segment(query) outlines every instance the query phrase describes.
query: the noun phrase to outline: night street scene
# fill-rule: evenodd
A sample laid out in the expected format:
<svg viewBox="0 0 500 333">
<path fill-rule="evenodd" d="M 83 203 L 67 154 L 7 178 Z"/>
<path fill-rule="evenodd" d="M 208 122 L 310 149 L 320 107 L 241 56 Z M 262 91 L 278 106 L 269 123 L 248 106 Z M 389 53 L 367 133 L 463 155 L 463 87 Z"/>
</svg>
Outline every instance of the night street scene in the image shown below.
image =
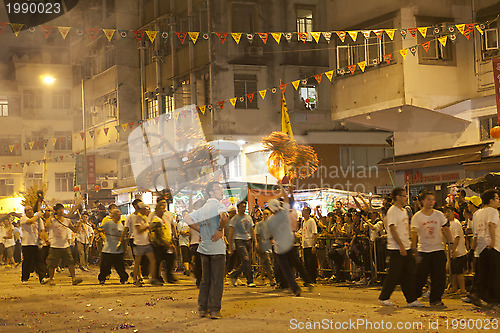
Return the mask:
<svg viewBox="0 0 500 333">
<path fill-rule="evenodd" d="M 4 0 L 0 8 L 0 332 L 429 332 L 500 332 L 500 10 L 500 0 Z"/>
</svg>

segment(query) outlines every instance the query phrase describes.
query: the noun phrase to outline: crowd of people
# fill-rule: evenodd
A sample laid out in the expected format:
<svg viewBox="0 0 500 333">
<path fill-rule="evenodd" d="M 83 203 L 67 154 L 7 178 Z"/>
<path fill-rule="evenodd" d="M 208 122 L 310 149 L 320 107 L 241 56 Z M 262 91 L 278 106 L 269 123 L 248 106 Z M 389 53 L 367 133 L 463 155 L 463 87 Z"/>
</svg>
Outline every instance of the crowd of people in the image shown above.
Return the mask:
<svg viewBox="0 0 500 333">
<path fill-rule="evenodd" d="M 174 272 L 181 271 L 188 276 L 192 275 L 199 290 L 198 309 L 202 317 L 220 318 L 222 294 L 225 281 L 235 286 L 242 283 L 240 277 L 245 278 L 247 287 L 254 289 L 256 277 L 278 289 L 290 289 L 294 295 L 301 296 L 302 289 L 297 282 L 299 275 L 305 288 L 312 289 L 318 281 L 349 281 L 362 285 L 384 283 L 378 301 L 385 306 L 393 305 L 389 298 L 399 283 L 409 307 L 420 307 L 419 297 L 428 296 L 430 306 L 443 306 L 443 293 L 463 294 L 463 301 L 479 305 L 483 301 L 496 306 L 500 301 L 500 240 L 500 228 L 496 228 L 499 218 L 499 196 L 495 190 L 488 190 L 480 196 L 466 197 L 464 190 L 437 210 L 435 193 L 424 191 L 410 201 L 404 188 L 395 188 L 390 197 L 384 199 L 382 207 L 374 207 L 360 196 L 354 196 L 355 208 L 348 208 L 339 200 L 332 211 L 323 216 L 320 207 L 303 206 L 299 215 L 294 201 L 292 188 L 280 186 L 280 194 L 260 207 L 257 203 L 251 208 L 245 200 L 227 208 L 222 202 L 224 192 L 221 184 L 213 182 L 207 185 L 205 199 L 194 202 L 192 206 L 176 215 L 168 211 L 166 200 L 160 197 L 152 208 L 137 198 L 132 202 L 135 211 L 124 219 L 115 203 L 106 207 L 96 200 L 93 209 L 83 210 L 81 202 L 75 202 L 68 213 L 61 203 L 34 211 L 34 207 L 24 206 L 24 214 L 11 213 L 0 219 L 0 261 L 8 268 L 22 264 L 21 282 L 26 285 L 32 273 L 36 273 L 41 284 L 56 285 L 55 273 L 67 268 L 74 286 L 82 282 L 75 271 L 75 266 L 87 272 L 90 264 L 99 263 L 98 284 L 106 284 L 112 269 L 116 270 L 122 284 L 130 282 L 139 287 L 146 283 L 157 285 L 177 282 Z M 466 296 L 466 273 L 474 275 L 471 288 Z M 134 265 L 129 276 L 127 264 Z M 423 292 L 428 285 L 427 295 Z"/>
</svg>

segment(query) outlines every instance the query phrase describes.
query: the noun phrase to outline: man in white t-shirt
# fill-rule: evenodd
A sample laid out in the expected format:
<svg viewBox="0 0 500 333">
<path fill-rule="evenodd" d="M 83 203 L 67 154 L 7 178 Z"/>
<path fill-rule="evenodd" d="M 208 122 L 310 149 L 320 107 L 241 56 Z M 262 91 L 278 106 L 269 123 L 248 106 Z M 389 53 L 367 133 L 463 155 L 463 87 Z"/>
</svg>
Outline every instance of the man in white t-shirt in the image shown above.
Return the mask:
<svg viewBox="0 0 500 333">
<path fill-rule="evenodd" d="M 382 305 L 389 306 L 393 305 L 389 299 L 396 286 L 399 283 L 407 302 L 407 307 L 421 307 L 422 305 L 417 299 L 415 292 L 415 260 L 409 251 L 411 247 L 409 232 L 409 220 L 407 211 L 404 207 L 407 202 L 407 196 L 406 191 L 402 188 L 395 188 L 392 192 L 392 197 L 393 205 L 389 209 L 386 216 L 387 244 L 387 251 L 390 258 L 388 274 L 387 273 L 381 293 L 379 297 L 379 301 Z"/>
<path fill-rule="evenodd" d="M 130 222 L 130 226 L 134 243 L 133 252 L 134 250 L 134 268 L 133 272 L 134 284 L 137 286 L 143 286 L 139 279 L 140 273 L 140 267 L 142 263 L 142 257 L 145 256 L 148 258 L 149 262 L 148 266 L 149 270 L 149 277 L 156 277 L 156 261 L 153 249 L 150 243 L 149 224 L 147 221 L 147 206 L 142 202 L 137 202 L 135 213 L 131 215 Z"/>
<path fill-rule="evenodd" d="M 433 208 L 435 204 L 435 196 L 433 192 L 425 191 L 419 194 L 419 199 L 422 204 L 422 209 L 414 215 L 411 221 L 411 228 L 412 248 L 414 253 L 418 250 L 418 259 L 416 277 L 416 297 L 421 297 L 423 288 L 427 282 L 429 275 L 431 280 L 429 301 L 431 306 L 444 306 L 442 298 L 446 285 L 446 256 L 442 239 L 442 229 L 449 243 L 453 242 L 447 220 L 443 213 Z"/>
<path fill-rule="evenodd" d="M 304 207 L 302 211 L 302 216 L 304 220 L 302 227 L 302 244 L 304 255 L 304 260 L 305 268 L 311 277 L 312 283 L 316 283 L 318 267 L 318 263 L 316 255 L 317 233 L 317 225 L 315 220 L 310 216 L 311 212 L 310 207 Z"/>
<path fill-rule="evenodd" d="M 479 304 L 481 299 L 489 303 L 495 303 L 500 301 L 500 292 L 498 284 L 500 277 L 495 275 L 499 271 L 498 267 L 500 263 L 495 261 L 495 256 L 500 248 L 500 240 L 496 240 L 498 231 L 500 198 L 496 190 L 487 190 L 481 196 L 484 207 L 475 213 L 473 227 L 473 233 L 476 239 L 476 257 L 478 254 L 478 262 L 476 274 L 475 286 L 473 291 L 469 297 L 470 297 L 474 304 Z"/>
<path fill-rule="evenodd" d="M 449 289 L 449 293 L 457 293 L 462 294 L 466 293 L 465 286 L 465 281 L 464 274 L 467 263 L 467 250 L 465 244 L 465 235 L 460 221 L 455 218 L 454 214 L 454 210 L 452 206 L 448 205 L 443 208 L 444 214 L 450 224 L 450 229 L 453 241 L 451 248 L 451 260 L 450 264 L 451 272 L 451 288 Z"/>
<path fill-rule="evenodd" d="M 76 245 L 78 253 L 79 259 L 80 269 L 83 271 L 89 271 L 89 263 L 90 247 L 93 241 L 94 231 L 88 220 L 89 216 L 88 212 L 81 212 L 81 218 L 77 225 L 79 227 L 79 231 L 76 235 Z"/>
</svg>

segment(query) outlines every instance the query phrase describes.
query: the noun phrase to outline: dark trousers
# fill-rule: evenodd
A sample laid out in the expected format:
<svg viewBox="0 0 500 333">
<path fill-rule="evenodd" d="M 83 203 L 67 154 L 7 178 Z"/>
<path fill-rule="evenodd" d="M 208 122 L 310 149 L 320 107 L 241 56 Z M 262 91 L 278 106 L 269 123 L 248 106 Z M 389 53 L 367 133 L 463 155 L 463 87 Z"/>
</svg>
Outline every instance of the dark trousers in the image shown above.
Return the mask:
<svg viewBox="0 0 500 333">
<path fill-rule="evenodd" d="M 16 263 L 20 263 L 22 259 L 21 258 L 22 248 L 21 243 L 20 241 L 16 241 L 14 251 L 14 259 Z"/>
<path fill-rule="evenodd" d="M 300 292 L 300 288 L 296 282 L 294 272 L 292 267 L 295 260 L 294 255 L 295 257 L 295 246 L 287 252 L 282 254 L 277 254 L 279 264 L 283 277 L 286 281 L 288 285 L 294 293 Z"/>
<path fill-rule="evenodd" d="M 252 240 L 240 240 L 236 239 L 235 242 L 236 252 L 241 262 L 240 266 L 230 274 L 230 278 L 238 278 L 241 273 L 243 272 L 248 284 L 253 283 L 253 274 L 251 265 L 252 247 Z"/>
<path fill-rule="evenodd" d="M 173 275 L 173 271 L 175 260 L 175 253 L 168 253 L 168 248 L 165 246 L 153 246 L 155 256 L 156 260 L 156 266 L 157 277 L 153 277 L 162 281 L 161 266 L 161 262 L 164 261 L 166 262 L 166 277 L 167 281 L 171 282 L 175 281 L 175 277 Z"/>
<path fill-rule="evenodd" d="M 225 255 L 208 255 L 200 254 L 202 266 L 202 278 L 199 290 L 199 294 L 198 303 L 200 311 L 208 311 L 212 313 L 220 312 L 224 283 L 225 261 Z"/>
<path fill-rule="evenodd" d="M 485 248 L 479 255 L 477 268 L 476 275 L 476 284 L 474 289 L 476 290 L 476 295 L 483 300 L 488 303 L 493 302 L 493 288 L 494 284 L 499 282 L 494 280 L 495 277 L 494 274 L 496 268 L 494 266 L 494 249 Z"/>
<path fill-rule="evenodd" d="M 31 272 L 35 271 L 38 275 L 40 282 L 44 278 L 48 276 L 48 271 L 46 262 L 42 260 L 42 256 L 41 251 L 37 246 L 22 246 L 22 251 L 23 257 L 22 268 L 21 281 L 28 281 L 30 276 Z"/>
<path fill-rule="evenodd" d="M 427 253 L 423 252 L 419 252 L 419 261 L 416 266 L 416 272 L 415 295 L 418 298 L 422 296 L 422 290 L 426 283 L 430 274 L 430 294 L 429 299 L 430 303 L 440 302 L 446 286 L 446 257 L 445 252 L 441 250 Z"/>
<path fill-rule="evenodd" d="M 384 281 L 384 284 L 378 300 L 388 300 L 393 292 L 397 284 L 400 284 L 407 303 L 411 303 L 418 299 L 415 295 L 415 259 L 408 249 L 406 256 L 402 256 L 398 250 L 388 250 L 389 258 L 389 268 L 388 273 Z"/>
<path fill-rule="evenodd" d="M 106 253 L 103 252 L 101 255 L 100 272 L 97 279 L 101 282 L 105 281 L 107 276 L 110 275 L 112 266 L 120 276 L 120 282 L 123 283 L 127 281 L 129 277 L 125 270 L 125 264 L 124 257 L 123 253 L 116 254 Z"/>
<path fill-rule="evenodd" d="M 292 249 L 291 262 L 292 266 L 295 270 L 300 276 L 304 282 L 306 286 L 312 283 L 313 283 L 311 278 L 309 274 L 306 270 L 304 264 L 300 258 L 299 257 L 298 252 L 298 248 L 299 247 L 295 246 Z"/>
<path fill-rule="evenodd" d="M 189 246 L 189 248 L 191 253 L 191 257 L 193 261 L 193 270 L 196 281 L 196 285 L 199 286 L 201 282 L 202 274 L 202 269 L 201 256 L 199 252 L 197 252 L 199 244 L 193 244 Z"/>
<path fill-rule="evenodd" d="M 279 288 L 284 289 L 288 288 L 288 283 L 282 272 L 281 267 L 279 263 L 279 258 L 276 252 L 275 253 L 273 248 L 273 255 L 274 263 L 273 270 L 274 276 L 276 283 Z"/>
<path fill-rule="evenodd" d="M 498 304 L 500 303 L 500 252 L 493 248 L 491 254 L 491 258 L 492 262 L 491 263 L 493 270 L 492 283 L 493 281 L 492 290 L 492 302 Z"/>
<path fill-rule="evenodd" d="M 317 258 L 316 253 L 312 253 L 312 247 L 308 247 L 303 249 L 304 256 L 304 260 L 305 268 L 311 279 L 312 283 L 316 283 L 317 276 L 318 272 L 318 262 Z"/>
</svg>

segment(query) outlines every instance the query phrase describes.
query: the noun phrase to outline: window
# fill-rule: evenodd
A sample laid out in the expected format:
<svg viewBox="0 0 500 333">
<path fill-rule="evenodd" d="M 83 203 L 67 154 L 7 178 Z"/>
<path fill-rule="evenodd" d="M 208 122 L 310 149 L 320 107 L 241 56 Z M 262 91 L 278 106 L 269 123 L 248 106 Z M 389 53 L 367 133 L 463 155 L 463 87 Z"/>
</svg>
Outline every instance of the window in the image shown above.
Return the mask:
<svg viewBox="0 0 500 333">
<path fill-rule="evenodd" d="M 19 135 L 0 135 L 0 156 L 20 156 L 21 154 L 21 136 Z"/>
<path fill-rule="evenodd" d="M 70 91 L 61 91 L 59 92 L 54 92 L 53 96 L 52 97 L 52 107 L 55 109 L 69 109 L 70 107 Z"/>
<path fill-rule="evenodd" d="M 23 107 L 27 109 L 42 108 L 42 92 L 39 90 L 24 90 L 23 95 Z"/>
<path fill-rule="evenodd" d="M 307 33 L 313 32 L 313 15 L 314 7 L 303 6 L 299 6 L 296 10 L 296 14 L 297 32 L 302 33 Z M 312 34 L 307 34 L 307 41 L 312 41 Z M 299 38 L 300 41 L 300 37 Z"/>
<path fill-rule="evenodd" d="M 115 0 L 106 0 L 105 5 L 105 17 L 108 17 L 115 13 Z"/>
<path fill-rule="evenodd" d="M 164 101 L 166 113 L 172 113 L 175 109 L 175 100 L 173 96 L 169 96 L 167 95 L 165 96 L 164 97 Z"/>
<path fill-rule="evenodd" d="M 365 167 L 376 166 L 381 160 L 385 158 L 392 157 L 392 148 L 387 149 L 386 147 L 341 147 L 340 150 L 341 167 L 345 169 L 350 166 L 355 168 L 360 167 Z"/>
<path fill-rule="evenodd" d="M 0 96 L 0 117 L 5 117 L 9 115 L 8 101 L 6 96 Z"/>
<path fill-rule="evenodd" d="M 131 178 L 133 177 L 133 173 L 131 165 L 131 162 L 129 158 L 126 158 L 121 160 L 121 180 Z"/>
<path fill-rule="evenodd" d="M 255 151 L 257 152 L 246 153 L 246 175 L 248 176 L 264 174 L 268 173 L 267 165 L 266 163 L 270 154 L 270 151 Z"/>
<path fill-rule="evenodd" d="M 45 140 L 44 138 L 43 131 L 32 131 L 30 136 L 26 136 L 26 141 L 28 145 L 28 149 L 33 150 L 43 150 L 44 148 L 44 144 Z M 31 146 L 31 142 L 33 142 L 33 146 Z"/>
<path fill-rule="evenodd" d="M 246 3 L 232 2 L 231 5 L 231 26 L 232 32 L 240 32 L 251 33 L 255 32 L 255 25 L 257 10 L 256 4 L 252 3 Z"/>
<path fill-rule="evenodd" d="M 314 85 L 308 85 L 304 86 L 299 87 L 299 95 L 301 103 L 307 110 L 313 110 L 317 108 L 317 87 Z"/>
<path fill-rule="evenodd" d="M 237 101 L 235 107 L 241 109 L 257 109 L 258 107 L 257 79 L 256 75 L 239 74 L 235 74 L 234 79 L 234 92 L 237 97 Z M 255 93 L 251 103 L 247 96 L 247 94 Z"/>
<path fill-rule="evenodd" d="M 493 21 L 484 31 L 484 33 L 481 37 L 482 57 L 483 60 L 489 60 L 500 55 L 499 38 L 498 28 L 497 21 Z"/>
<path fill-rule="evenodd" d="M 499 116 L 495 115 L 494 116 L 490 116 L 481 118 L 479 119 L 480 135 L 480 140 L 483 141 L 492 139 L 490 133 L 490 131 L 493 127 L 498 125 L 498 117 Z"/>
<path fill-rule="evenodd" d="M 27 173 L 25 176 L 25 190 L 27 190 L 30 188 L 34 186 L 41 187 L 42 185 L 42 173 L 34 173 L 36 174 L 31 173 Z"/>
<path fill-rule="evenodd" d="M 14 194 L 14 180 L 12 179 L 0 179 L 0 196 L 10 196 Z"/>
<path fill-rule="evenodd" d="M 54 132 L 54 137 L 58 139 L 57 140 L 55 144 L 55 150 L 72 150 L 72 132 L 70 131 L 64 131 L 56 132 L 58 131 Z"/>
<path fill-rule="evenodd" d="M 241 178 L 241 157 L 242 156 L 239 155 L 232 157 L 229 158 L 229 163 L 225 166 L 226 172 L 226 174 L 230 180 L 240 180 Z"/>
<path fill-rule="evenodd" d="M 55 173 L 55 184 L 56 192 L 67 192 L 72 191 L 74 174 L 72 172 L 69 172 L 65 173 Z"/>
<path fill-rule="evenodd" d="M 115 90 L 111 92 L 98 98 L 94 101 L 94 105 L 90 107 L 89 115 L 86 119 L 86 123 L 87 128 L 89 128 L 116 118 L 117 116 L 117 95 Z"/>
<path fill-rule="evenodd" d="M 419 18 L 417 20 L 418 26 L 428 26 L 427 33 L 425 39 L 419 32 L 418 39 L 420 44 L 430 42 L 429 49 L 428 51 L 422 50 L 418 50 L 419 64 L 436 65 L 455 65 L 456 63 L 454 54 L 455 50 L 454 44 L 449 39 L 444 47 L 437 38 L 448 35 L 447 26 L 454 24 L 452 23 L 446 23 L 452 20 L 440 18 Z M 437 35 L 433 30 L 438 28 L 440 31 Z"/>
<path fill-rule="evenodd" d="M 148 112 L 148 119 L 151 119 L 156 117 L 159 116 L 158 103 L 157 99 L 154 97 L 152 98 L 147 100 Z"/>
</svg>

